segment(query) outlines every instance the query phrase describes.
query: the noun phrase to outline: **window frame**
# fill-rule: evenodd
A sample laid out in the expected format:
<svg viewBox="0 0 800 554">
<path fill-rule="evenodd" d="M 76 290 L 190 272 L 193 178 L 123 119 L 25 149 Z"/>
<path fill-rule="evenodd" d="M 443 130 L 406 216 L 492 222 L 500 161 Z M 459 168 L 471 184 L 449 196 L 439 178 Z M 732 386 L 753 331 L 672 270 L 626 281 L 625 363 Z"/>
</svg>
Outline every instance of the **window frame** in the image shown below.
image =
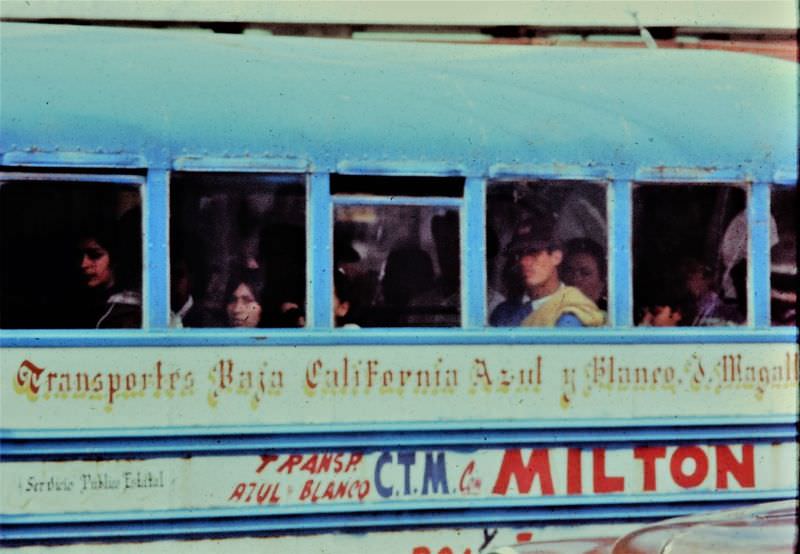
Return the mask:
<svg viewBox="0 0 800 554">
<path fill-rule="evenodd" d="M 410 344 L 594 344 L 747 343 L 794 342 L 797 335 L 795 327 L 771 327 L 769 305 L 757 306 L 753 298 L 770 298 L 769 224 L 756 215 L 769 209 L 771 186 L 797 186 L 794 173 L 760 181 L 747 180 L 738 172 L 707 172 L 698 178 L 696 169 L 632 168 L 616 174 L 609 168 L 560 166 L 551 168 L 499 164 L 476 176 L 452 165 L 403 163 L 362 164 L 341 162 L 332 172 L 360 174 L 459 176 L 465 179 L 461 210 L 462 327 L 458 328 L 361 329 L 357 333 L 332 327 L 332 279 L 311 278 L 332 268 L 333 203 L 330 194 L 330 172 L 314 168 L 308 160 L 293 158 L 228 158 L 189 156 L 165 159 L 166 164 L 147 164 L 141 156 L 101 154 L 43 156 L 32 154 L 9 156 L 14 152 L 3 154 L 3 172 L 33 175 L 40 179 L 47 174 L 75 176 L 85 170 L 104 172 L 102 176 L 133 174 L 140 188 L 143 214 L 143 329 L 130 330 L 95 330 L 91 333 L 62 329 L 2 330 L 0 344 L 4 347 L 214 346 L 271 344 L 312 345 L 349 344 L 405 345 Z M 307 223 L 307 326 L 301 329 L 259 329 L 254 332 L 215 328 L 169 329 L 169 180 L 172 170 L 212 172 L 301 173 L 306 176 Z M 485 210 L 488 182 L 504 178 L 563 181 L 602 181 L 607 183 L 609 246 L 609 326 L 597 329 L 497 329 L 486 326 Z M 727 329 L 699 328 L 640 330 L 632 326 L 632 262 L 629 258 L 632 232 L 632 191 L 635 183 L 670 183 L 693 185 L 708 182 L 748 186 L 748 214 L 750 259 L 748 281 L 753 318 L 748 325 Z"/>
<path fill-rule="evenodd" d="M 73 184 L 95 184 L 99 186 L 118 187 L 127 186 L 135 187 L 138 194 L 141 213 L 140 227 L 142 235 L 140 278 L 141 278 L 141 327 L 134 329 L 66 329 L 62 328 L 0 329 L 2 335 L 37 336 L 40 332 L 83 335 L 87 332 L 103 334 L 127 333 L 141 333 L 149 328 L 149 304 L 147 300 L 149 277 L 147 269 L 152 261 L 149 257 L 149 248 L 145 241 L 145 230 L 149 205 L 148 200 L 148 175 L 140 168 L 127 165 L 109 167 L 102 165 L 97 166 L 90 163 L 80 165 L 36 165 L 28 164 L 17 166 L 5 164 L 0 167 L 0 180 L 20 182 L 43 182 L 62 183 L 66 186 Z M 0 345 L 5 346 L 4 341 Z"/>
<path fill-rule="evenodd" d="M 370 166 L 362 169 L 347 163 L 344 168 L 348 172 L 336 172 L 341 178 L 369 176 L 383 178 L 399 177 L 406 178 L 458 178 L 464 180 L 463 191 L 461 197 L 432 195 L 426 196 L 392 196 L 357 194 L 332 194 L 330 178 L 331 174 L 327 174 L 328 180 L 327 185 L 330 220 L 330 236 L 325 237 L 330 254 L 326 259 L 328 271 L 332 272 L 334 264 L 333 253 L 333 228 L 335 224 L 335 211 L 338 206 L 406 206 L 455 208 L 459 215 L 459 244 L 460 260 L 459 301 L 460 325 L 452 327 L 405 326 L 401 327 L 371 327 L 359 329 L 358 333 L 366 332 L 373 333 L 400 334 L 407 330 L 413 330 L 425 334 L 437 330 L 450 332 L 471 327 L 466 312 L 467 300 L 466 289 L 468 285 L 466 274 L 468 267 L 465 263 L 465 253 L 469 251 L 465 227 L 468 220 L 466 216 L 468 178 L 461 175 L 459 170 L 429 167 L 424 171 L 397 171 L 378 166 Z M 320 328 L 336 330 L 332 306 L 333 288 L 333 273 L 326 279 L 328 286 L 321 292 L 330 304 L 325 312 L 317 313 L 318 321 L 325 322 Z M 346 330 L 346 334 L 353 334 L 353 330 Z"/>
<path fill-rule="evenodd" d="M 748 308 L 744 322 L 739 325 L 729 326 L 734 330 L 752 329 L 758 326 L 755 305 L 756 292 L 754 275 L 758 275 L 758 271 L 754 268 L 760 261 L 753 257 L 757 251 L 754 246 L 756 239 L 754 232 L 754 223 L 758 218 L 754 216 L 757 210 L 754 206 L 754 184 L 744 179 L 731 180 L 713 179 L 713 178 L 697 180 L 688 179 L 684 176 L 677 176 L 673 178 L 668 177 L 663 179 L 636 179 L 631 182 L 631 211 L 629 219 L 630 234 L 628 266 L 631 284 L 630 295 L 631 293 L 630 327 L 641 328 L 643 332 L 654 332 L 656 328 L 638 325 L 633 318 L 634 306 L 633 296 L 634 290 L 633 274 L 634 264 L 634 238 L 635 226 L 633 210 L 633 197 L 637 188 L 646 187 L 662 188 L 671 187 L 729 187 L 744 191 L 745 198 L 745 206 L 744 210 L 747 215 L 747 231 L 748 237 L 747 260 L 747 304 Z M 683 327 L 704 334 L 712 331 L 713 327 L 693 326 Z M 674 333 L 674 329 L 660 328 L 659 332 Z M 766 206 L 767 212 L 770 206 Z"/>
<path fill-rule="evenodd" d="M 165 197 L 164 216 L 153 221 L 154 231 L 161 240 L 157 241 L 148 241 L 148 245 L 158 241 L 167 247 L 163 249 L 154 244 L 159 251 L 161 261 L 164 267 L 157 273 L 160 297 L 154 300 L 159 315 L 158 328 L 173 334 L 186 334 L 213 333 L 221 336 L 232 335 L 258 336 L 276 331 L 299 333 L 313 328 L 313 293 L 315 288 L 312 276 L 318 260 L 313 259 L 317 251 L 312 240 L 315 217 L 309 212 L 320 202 L 316 200 L 312 201 L 312 187 L 313 175 L 309 171 L 309 164 L 302 160 L 289 159 L 285 160 L 255 161 L 247 159 L 191 158 L 177 158 L 173 164 L 173 169 L 158 176 L 157 188 L 161 190 Z M 230 328 L 220 327 L 174 328 L 170 326 L 170 290 L 172 279 L 170 262 L 172 245 L 170 241 L 171 225 L 172 193 L 170 181 L 174 173 L 207 175 L 216 174 L 234 174 L 241 175 L 250 174 L 268 178 L 275 175 L 302 175 L 305 198 L 305 266 L 306 326 L 301 328 Z M 281 185 L 265 183 L 264 188 Z M 160 221 L 168 222 L 162 228 Z"/>
</svg>

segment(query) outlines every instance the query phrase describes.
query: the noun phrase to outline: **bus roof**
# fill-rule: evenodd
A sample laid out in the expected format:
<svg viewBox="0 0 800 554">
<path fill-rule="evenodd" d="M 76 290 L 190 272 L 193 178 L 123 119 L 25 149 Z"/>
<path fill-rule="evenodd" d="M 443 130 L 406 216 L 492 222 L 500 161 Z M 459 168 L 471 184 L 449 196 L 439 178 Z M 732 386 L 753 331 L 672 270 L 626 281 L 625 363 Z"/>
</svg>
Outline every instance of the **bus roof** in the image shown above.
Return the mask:
<svg viewBox="0 0 800 554">
<path fill-rule="evenodd" d="M 790 173 L 796 181 L 798 64 L 751 55 L 706 51 L 686 51 L 543 48 L 491 45 L 391 43 L 246 35 L 218 35 L 207 32 L 4 23 L 2 27 L 1 150 L 7 163 L 11 152 L 136 154 L 150 167 L 169 167 L 180 157 L 283 159 L 307 162 L 314 171 L 336 171 L 389 163 L 415 174 L 430 166 L 470 176 L 490 175 L 499 166 L 600 168 L 615 176 L 634 175 L 638 168 L 688 168 L 694 171 L 731 171 L 754 180 L 771 181 L 777 172 Z"/>
</svg>

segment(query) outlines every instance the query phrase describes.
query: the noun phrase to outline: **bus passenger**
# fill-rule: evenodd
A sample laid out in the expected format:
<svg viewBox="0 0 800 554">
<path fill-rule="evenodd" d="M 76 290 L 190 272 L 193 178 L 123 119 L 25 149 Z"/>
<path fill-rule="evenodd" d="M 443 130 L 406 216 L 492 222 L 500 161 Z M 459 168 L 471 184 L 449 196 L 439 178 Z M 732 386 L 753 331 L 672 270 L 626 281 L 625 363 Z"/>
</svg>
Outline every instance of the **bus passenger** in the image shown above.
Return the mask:
<svg viewBox="0 0 800 554">
<path fill-rule="evenodd" d="M 192 272 L 186 260 L 181 257 L 175 257 L 171 264 L 170 313 L 170 327 L 175 328 L 196 327 L 200 326 L 197 307 L 192 293 L 193 277 Z"/>
<path fill-rule="evenodd" d="M 646 303 L 643 315 L 638 326 L 653 327 L 666 327 L 685 326 L 690 319 L 686 317 L 688 313 L 688 303 L 677 295 L 662 291 L 654 295 L 651 301 Z"/>
<path fill-rule="evenodd" d="M 386 260 L 381 281 L 382 302 L 378 305 L 373 307 L 369 322 L 370 326 L 385 327 L 393 327 L 410 326 L 418 310 L 412 306 L 415 298 L 428 292 L 432 286 L 435 276 L 431 256 L 424 250 L 412 244 L 405 244 L 396 247 L 391 250 Z"/>
<path fill-rule="evenodd" d="M 459 214 L 456 210 L 451 210 L 431 218 L 431 234 L 434 240 L 436 258 L 439 269 L 439 275 L 433 279 L 432 285 L 428 290 L 413 297 L 410 304 L 411 310 L 420 310 L 411 314 L 408 321 L 409 325 L 456 327 L 460 325 L 460 288 Z"/>
<path fill-rule="evenodd" d="M 605 253 L 602 247 L 592 239 L 586 238 L 576 238 L 568 241 L 565 246 L 564 273 L 564 284 L 578 288 L 602 310 L 607 310 L 606 263 Z"/>
<path fill-rule="evenodd" d="M 246 269 L 231 278 L 226 291 L 226 310 L 228 325 L 232 327 L 250 328 L 261 327 L 266 321 L 263 304 L 264 281 L 255 270 Z"/>
<path fill-rule="evenodd" d="M 523 289 L 522 296 L 502 302 L 490 315 L 490 324 L 494 326 L 577 327 L 603 325 L 605 318 L 594 302 L 577 288 L 563 285 L 559 276 L 559 267 L 563 258 L 563 249 L 553 235 L 553 226 L 547 222 L 529 220 L 522 223 L 514 233 L 508 249 L 515 262 L 516 275 Z"/>
<path fill-rule="evenodd" d="M 354 307 L 353 303 L 355 298 L 353 286 L 344 270 L 340 269 L 334 269 L 333 306 L 333 310 L 335 321 L 335 326 L 345 328 L 359 328 L 359 326 L 351 321 L 351 316 L 354 311 Z"/>
<path fill-rule="evenodd" d="M 713 271 L 706 265 L 694 258 L 686 258 L 679 265 L 679 271 L 686 296 L 692 304 L 693 318 L 689 324 L 693 326 L 707 326 L 730 325 L 741 323 L 744 319 L 735 305 L 724 302 L 715 289 Z M 746 290 L 742 292 L 742 296 L 746 298 Z"/>
<path fill-rule="evenodd" d="M 120 241 L 117 230 L 110 225 L 100 226 L 84 231 L 78 242 L 78 253 L 81 281 L 84 288 L 79 300 L 80 305 L 76 307 L 77 327 L 88 328 L 140 328 L 142 319 L 140 292 L 125 287 L 125 280 L 120 269 L 119 259 L 122 255 L 118 248 Z"/>
</svg>

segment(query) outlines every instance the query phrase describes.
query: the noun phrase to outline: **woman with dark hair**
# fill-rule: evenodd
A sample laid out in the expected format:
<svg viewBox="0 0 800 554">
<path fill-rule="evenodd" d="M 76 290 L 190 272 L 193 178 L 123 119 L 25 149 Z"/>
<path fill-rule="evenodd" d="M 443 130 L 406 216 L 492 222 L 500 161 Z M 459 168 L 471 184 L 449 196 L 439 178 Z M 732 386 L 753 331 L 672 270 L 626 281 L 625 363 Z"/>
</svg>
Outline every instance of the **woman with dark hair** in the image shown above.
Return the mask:
<svg viewBox="0 0 800 554">
<path fill-rule="evenodd" d="M 120 239 L 114 227 L 109 225 L 84 230 L 78 241 L 78 252 L 80 281 L 83 289 L 78 310 L 79 327 L 110 328 L 140 328 L 142 320 L 141 301 L 141 292 L 125 287 L 120 264 L 122 255 L 119 249 Z"/>
<path fill-rule="evenodd" d="M 254 270 L 245 269 L 233 275 L 229 281 L 226 291 L 226 312 L 228 325 L 232 327 L 252 328 L 265 326 L 266 320 L 263 297 L 265 288 L 263 278 Z"/>
</svg>

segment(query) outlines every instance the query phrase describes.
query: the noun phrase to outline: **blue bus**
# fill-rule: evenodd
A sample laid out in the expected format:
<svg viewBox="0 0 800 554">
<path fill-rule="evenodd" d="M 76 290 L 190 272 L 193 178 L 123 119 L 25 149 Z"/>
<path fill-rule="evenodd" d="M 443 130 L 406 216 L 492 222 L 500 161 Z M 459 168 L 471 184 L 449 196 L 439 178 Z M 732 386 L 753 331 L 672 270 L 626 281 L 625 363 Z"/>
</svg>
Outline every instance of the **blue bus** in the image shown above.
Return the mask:
<svg viewBox="0 0 800 554">
<path fill-rule="evenodd" d="M 797 64 L 742 53 L 374 42 L 161 30 L 2 23 L 0 109 L 1 413 L 3 544 L 14 546 L 131 541 L 295 536 L 362 550 L 389 543 L 402 552 L 477 550 L 501 529 L 541 529 L 636 522 L 797 497 L 798 358 L 796 316 Z M 474 547 L 421 547 L 412 534 L 485 529 Z M 348 532 L 374 538 L 353 548 Z"/>
</svg>

